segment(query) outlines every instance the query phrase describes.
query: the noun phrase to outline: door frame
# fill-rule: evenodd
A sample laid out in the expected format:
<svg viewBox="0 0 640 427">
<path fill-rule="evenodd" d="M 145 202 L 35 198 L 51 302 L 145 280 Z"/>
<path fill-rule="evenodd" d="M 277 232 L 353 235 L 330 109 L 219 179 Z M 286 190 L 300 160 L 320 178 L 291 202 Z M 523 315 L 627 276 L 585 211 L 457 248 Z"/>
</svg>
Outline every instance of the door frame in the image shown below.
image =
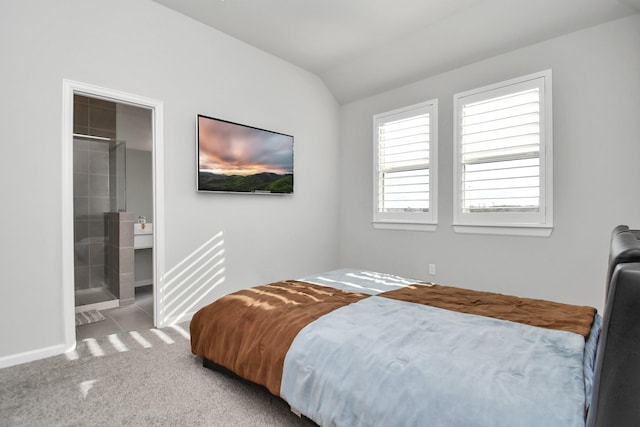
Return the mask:
<svg viewBox="0 0 640 427">
<path fill-rule="evenodd" d="M 152 111 L 152 133 L 153 137 L 152 166 L 154 231 L 153 236 L 153 279 L 154 327 L 164 327 L 164 276 L 165 270 L 164 237 L 164 105 L 162 101 L 85 83 L 63 79 L 62 130 L 62 259 L 63 263 L 62 274 L 63 294 L 62 314 L 63 318 L 65 347 L 67 352 L 73 350 L 76 344 L 75 323 L 74 249 L 73 190 L 73 103 L 75 94 L 87 96 L 149 109 Z"/>
</svg>

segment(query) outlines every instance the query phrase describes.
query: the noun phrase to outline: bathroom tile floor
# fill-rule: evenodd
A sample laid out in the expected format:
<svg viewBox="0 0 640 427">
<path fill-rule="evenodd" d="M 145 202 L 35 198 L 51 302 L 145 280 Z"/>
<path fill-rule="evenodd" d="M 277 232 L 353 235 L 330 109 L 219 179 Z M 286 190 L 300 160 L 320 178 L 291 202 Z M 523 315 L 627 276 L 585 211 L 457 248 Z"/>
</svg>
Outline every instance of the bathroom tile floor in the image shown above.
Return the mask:
<svg viewBox="0 0 640 427">
<path fill-rule="evenodd" d="M 87 305 L 106 301 L 111 300 L 116 298 L 107 290 L 105 286 L 101 286 L 99 287 L 94 287 L 89 289 L 79 290 L 75 290 L 75 305 L 78 306 Z"/>
<path fill-rule="evenodd" d="M 76 328 L 76 342 L 88 338 L 97 338 L 112 334 L 137 330 L 149 329 L 153 327 L 153 292 L 152 285 L 148 285 L 135 288 L 135 303 L 131 305 L 105 310 L 99 310 L 106 320 L 77 327 Z"/>
</svg>

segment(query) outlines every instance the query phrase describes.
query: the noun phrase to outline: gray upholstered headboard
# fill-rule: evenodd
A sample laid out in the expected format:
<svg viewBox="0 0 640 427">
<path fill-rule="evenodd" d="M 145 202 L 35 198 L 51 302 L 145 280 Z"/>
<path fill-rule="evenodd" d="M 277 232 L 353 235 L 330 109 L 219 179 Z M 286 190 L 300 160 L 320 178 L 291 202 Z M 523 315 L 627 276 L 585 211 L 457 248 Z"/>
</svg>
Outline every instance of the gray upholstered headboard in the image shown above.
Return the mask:
<svg viewBox="0 0 640 427">
<path fill-rule="evenodd" d="M 626 226 L 620 225 L 612 231 L 603 325 L 597 352 L 595 369 L 594 388 L 591 405 L 587 420 L 587 427 L 617 426 L 640 426 L 640 230 L 631 230 Z"/>
</svg>

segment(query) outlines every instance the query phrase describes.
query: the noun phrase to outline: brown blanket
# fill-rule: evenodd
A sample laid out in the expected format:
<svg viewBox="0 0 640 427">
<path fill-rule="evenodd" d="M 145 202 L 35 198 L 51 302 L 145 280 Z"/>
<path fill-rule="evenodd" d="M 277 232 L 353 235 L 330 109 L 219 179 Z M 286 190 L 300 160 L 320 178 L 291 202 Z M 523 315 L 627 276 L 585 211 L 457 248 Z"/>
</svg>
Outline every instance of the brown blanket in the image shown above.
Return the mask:
<svg viewBox="0 0 640 427">
<path fill-rule="evenodd" d="M 404 288 L 379 294 L 379 296 L 437 307 L 469 314 L 479 315 L 541 327 L 572 332 L 585 336 L 589 335 L 596 311 L 595 308 L 565 304 L 543 300 L 523 298 L 495 293 L 485 292 L 439 285 L 411 285 Z"/>
<path fill-rule="evenodd" d="M 284 360 L 290 346 L 300 330 L 313 321 L 334 310 L 369 297 L 369 295 L 339 290 L 329 287 L 297 281 L 285 281 L 243 290 L 223 297 L 203 308 L 195 314 L 190 324 L 192 352 L 232 371 L 243 378 L 266 387 L 273 394 L 279 397 Z M 412 285 L 405 288 L 380 294 L 379 296 L 522 323 L 537 326 L 574 332 L 587 337 L 595 314 L 595 309 L 539 300 L 529 299 L 436 285 Z"/>
<path fill-rule="evenodd" d="M 291 344 L 299 331 L 311 322 L 336 309 L 368 297 L 368 295 L 338 290 L 334 288 L 294 281 L 285 281 L 243 290 L 223 297 L 197 312 L 190 323 L 192 352 L 197 355 L 204 357 L 232 371 L 245 379 L 264 386 L 274 395 L 279 396 L 284 359 Z"/>
</svg>

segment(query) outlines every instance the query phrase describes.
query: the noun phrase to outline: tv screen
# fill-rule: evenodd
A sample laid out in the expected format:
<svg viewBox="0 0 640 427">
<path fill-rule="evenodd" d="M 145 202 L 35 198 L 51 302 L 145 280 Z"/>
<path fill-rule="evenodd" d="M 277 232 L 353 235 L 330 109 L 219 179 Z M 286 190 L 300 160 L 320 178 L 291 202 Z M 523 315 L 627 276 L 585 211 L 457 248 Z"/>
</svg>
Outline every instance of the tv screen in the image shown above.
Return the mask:
<svg viewBox="0 0 640 427">
<path fill-rule="evenodd" d="M 276 194 L 293 194 L 293 136 L 205 116 L 197 115 L 197 124 L 198 169 L 197 186 L 198 191 Z"/>
</svg>

